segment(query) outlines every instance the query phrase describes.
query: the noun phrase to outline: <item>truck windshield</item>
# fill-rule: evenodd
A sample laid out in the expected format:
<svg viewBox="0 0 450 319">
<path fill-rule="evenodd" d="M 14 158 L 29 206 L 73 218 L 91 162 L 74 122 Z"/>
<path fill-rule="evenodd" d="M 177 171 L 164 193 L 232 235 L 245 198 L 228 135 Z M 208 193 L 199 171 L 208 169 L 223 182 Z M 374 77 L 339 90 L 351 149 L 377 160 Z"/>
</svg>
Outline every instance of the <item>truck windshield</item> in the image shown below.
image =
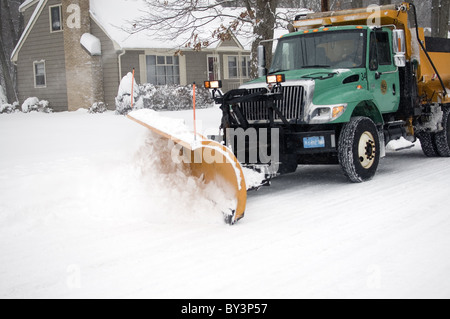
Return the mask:
<svg viewBox="0 0 450 319">
<path fill-rule="evenodd" d="M 284 71 L 295 70 L 305 68 L 358 68 L 365 67 L 366 45 L 366 30 L 344 30 L 342 31 L 333 31 L 312 33 L 299 36 L 285 38 L 280 40 L 276 50 L 271 68 L 268 72 L 273 73 Z"/>
</svg>

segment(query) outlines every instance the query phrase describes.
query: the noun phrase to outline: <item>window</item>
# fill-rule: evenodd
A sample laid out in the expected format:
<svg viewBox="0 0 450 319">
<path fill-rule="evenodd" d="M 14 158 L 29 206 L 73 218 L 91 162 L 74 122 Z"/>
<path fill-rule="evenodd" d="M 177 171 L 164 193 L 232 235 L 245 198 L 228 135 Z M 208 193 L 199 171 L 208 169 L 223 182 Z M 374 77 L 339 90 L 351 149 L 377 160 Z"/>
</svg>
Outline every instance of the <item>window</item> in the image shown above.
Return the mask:
<svg viewBox="0 0 450 319">
<path fill-rule="evenodd" d="M 250 57 L 248 56 L 243 56 L 245 57 L 241 57 L 241 67 L 242 77 L 247 78 L 251 77 L 250 76 Z"/>
<path fill-rule="evenodd" d="M 42 88 L 46 87 L 46 74 L 45 61 L 37 61 L 33 63 L 34 72 L 35 86 L 37 88 Z"/>
<path fill-rule="evenodd" d="M 374 70 L 378 69 L 378 65 L 392 65 L 391 54 L 391 50 L 389 41 L 389 37 L 387 32 L 375 32 L 371 33 L 370 42 L 369 65 L 370 70 Z"/>
<path fill-rule="evenodd" d="M 250 57 L 248 56 L 228 56 L 228 79 L 248 78 L 250 75 Z"/>
<path fill-rule="evenodd" d="M 389 42 L 389 37 L 387 32 L 376 32 L 377 51 L 378 55 L 378 63 L 381 65 L 389 65 L 392 63 L 391 60 L 391 50 Z"/>
<path fill-rule="evenodd" d="M 50 9 L 50 26 L 51 32 L 55 32 L 63 30 L 62 29 L 62 22 L 61 5 L 57 5 L 59 6 L 51 6 Z"/>
<path fill-rule="evenodd" d="M 179 56 L 165 56 L 149 55 L 146 56 L 147 78 L 147 82 L 156 85 L 161 85 L 180 84 L 180 79 Z"/>
<path fill-rule="evenodd" d="M 369 69 L 372 71 L 377 70 L 378 68 L 377 46 L 376 43 L 376 37 L 374 33 L 371 33 L 370 38 L 370 43 L 369 62 Z"/>
<path fill-rule="evenodd" d="M 279 40 L 270 71 L 271 73 L 308 68 L 360 68 L 365 67 L 366 45 L 366 38 L 367 32 L 359 30 L 343 30 L 341 31 L 320 32 L 305 34 L 307 35 L 285 37 Z"/>
</svg>

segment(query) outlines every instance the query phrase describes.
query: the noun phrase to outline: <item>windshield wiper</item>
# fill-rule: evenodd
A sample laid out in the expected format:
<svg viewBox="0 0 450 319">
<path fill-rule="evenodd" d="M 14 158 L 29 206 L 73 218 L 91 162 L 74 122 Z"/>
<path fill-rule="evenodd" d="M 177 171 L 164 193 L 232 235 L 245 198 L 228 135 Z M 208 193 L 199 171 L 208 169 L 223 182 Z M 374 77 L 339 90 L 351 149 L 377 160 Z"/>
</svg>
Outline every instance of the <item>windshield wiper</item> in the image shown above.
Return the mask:
<svg viewBox="0 0 450 319">
<path fill-rule="evenodd" d="M 290 70 L 281 69 L 277 69 L 277 70 L 272 71 L 268 73 L 269 75 L 280 72 L 285 72 Z"/>
<path fill-rule="evenodd" d="M 329 73 L 323 72 L 316 72 L 318 73 L 314 73 L 302 76 L 302 78 L 317 79 L 318 79 L 322 80 L 331 78 L 338 74 L 339 73 L 333 72 Z M 323 74 L 322 76 L 318 76 L 316 75 L 321 75 L 319 74 Z"/>
<path fill-rule="evenodd" d="M 327 65 L 309 65 L 305 66 L 300 67 L 302 68 L 328 68 L 331 66 Z"/>
</svg>

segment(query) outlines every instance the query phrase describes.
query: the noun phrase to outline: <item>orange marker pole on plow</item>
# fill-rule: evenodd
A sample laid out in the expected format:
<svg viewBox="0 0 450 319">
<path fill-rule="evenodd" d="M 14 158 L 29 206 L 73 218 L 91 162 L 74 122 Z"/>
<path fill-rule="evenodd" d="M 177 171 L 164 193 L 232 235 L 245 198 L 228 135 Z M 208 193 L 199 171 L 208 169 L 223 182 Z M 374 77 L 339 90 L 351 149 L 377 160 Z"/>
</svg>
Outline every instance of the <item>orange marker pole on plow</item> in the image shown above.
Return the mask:
<svg viewBox="0 0 450 319">
<path fill-rule="evenodd" d="M 196 119 L 196 85 L 194 81 L 193 86 L 193 108 L 194 126 L 194 139 L 196 142 L 197 138 Z"/>
</svg>

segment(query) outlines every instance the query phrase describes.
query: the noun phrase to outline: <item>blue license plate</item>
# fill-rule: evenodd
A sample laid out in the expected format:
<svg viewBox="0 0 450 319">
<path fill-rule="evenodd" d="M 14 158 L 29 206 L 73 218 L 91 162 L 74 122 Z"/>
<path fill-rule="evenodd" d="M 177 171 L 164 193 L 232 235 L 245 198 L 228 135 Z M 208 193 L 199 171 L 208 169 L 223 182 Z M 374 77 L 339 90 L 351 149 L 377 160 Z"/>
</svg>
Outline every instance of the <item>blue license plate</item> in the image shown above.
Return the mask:
<svg viewBox="0 0 450 319">
<path fill-rule="evenodd" d="M 325 140 L 324 136 L 315 136 L 311 137 L 307 137 L 303 138 L 303 144 L 305 149 L 318 148 L 324 148 L 325 146 Z"/>
</svg>

